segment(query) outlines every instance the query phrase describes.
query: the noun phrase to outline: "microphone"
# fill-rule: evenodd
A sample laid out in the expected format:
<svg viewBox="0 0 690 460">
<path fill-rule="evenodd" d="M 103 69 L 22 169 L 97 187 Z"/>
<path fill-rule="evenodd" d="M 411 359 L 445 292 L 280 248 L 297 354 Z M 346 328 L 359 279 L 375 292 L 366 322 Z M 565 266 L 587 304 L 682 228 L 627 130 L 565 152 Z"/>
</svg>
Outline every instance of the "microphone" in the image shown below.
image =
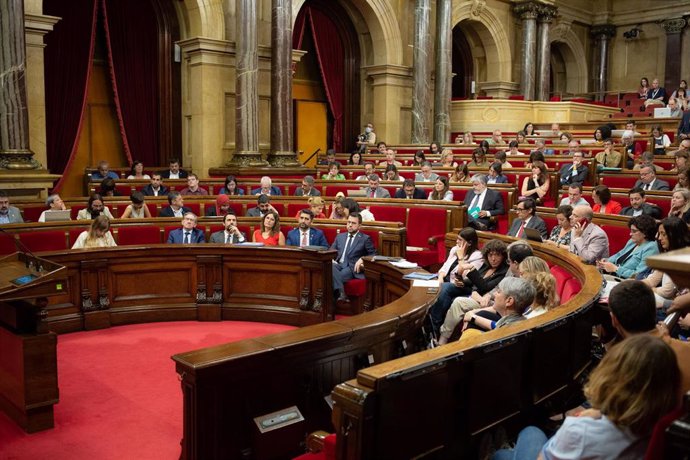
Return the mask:
<svg viewBox="0 0 690 460">
<path fill-rule="evenodd" d="M 8 232 L 0 226 L 0 232 L 6 235 L 12 239 L 16 248 L 18 252 L 22 253 L 26 257 L 25 264 L 26 268 L 32 271 L 35 268 L 37 272 L 41 273 L 44 269 L 39 259 L 32 253 L 30 249 L 23 244 L 19 238 L 15 238 L 14 234 Z"/>
</svg>

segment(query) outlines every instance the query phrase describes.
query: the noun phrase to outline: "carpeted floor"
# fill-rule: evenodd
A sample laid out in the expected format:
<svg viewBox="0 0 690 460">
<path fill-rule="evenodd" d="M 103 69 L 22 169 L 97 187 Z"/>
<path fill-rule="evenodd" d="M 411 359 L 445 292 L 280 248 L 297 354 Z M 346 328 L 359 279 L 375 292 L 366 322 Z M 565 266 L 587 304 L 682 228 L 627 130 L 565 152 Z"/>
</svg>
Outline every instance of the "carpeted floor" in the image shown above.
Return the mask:
<svg viewBox="0 0 690 460">
<path fill-rule="evenodd" d="M 171 322 L 115 327 L 110 329 L 61 335 L 58 340 L 58 367 L 60 402 L 55 407 L 55 429 L 29 435 L 25 434 L 4 415 L 0 412 L 0 459 L 150 459 L 179 459 L 182 428 L 182 395 L 174 364 L 170 357 L 174 354 L 199 348 L 294 329 L 289 326 L 247 322 Z"/>
</svg>

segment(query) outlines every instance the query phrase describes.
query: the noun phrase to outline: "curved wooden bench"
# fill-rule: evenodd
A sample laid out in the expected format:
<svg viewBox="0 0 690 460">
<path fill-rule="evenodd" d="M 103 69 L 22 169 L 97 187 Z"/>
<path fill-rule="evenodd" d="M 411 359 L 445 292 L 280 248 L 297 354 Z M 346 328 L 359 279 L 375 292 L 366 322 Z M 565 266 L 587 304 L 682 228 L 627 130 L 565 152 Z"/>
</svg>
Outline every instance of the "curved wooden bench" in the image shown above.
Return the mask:
<svg viewBox="0 0 690 460">
<path fill-rule="evenodd" d="M 589 317 L 590 306 L 597 297 L 601 286 L 601 276 L 594 267 L 582 265 L 575 257 L 541 244 L 533 244 L 536 255 L 571 272 L 582 285 L 582 289 L 567 302 L 551 312 L 523 322 L 485 333 L 471 340 L 451 344 L 360 370 L 355 378 L 337 386 L 333 391 L 334 407 L 332 420 L 337 434 L 336 459 L 410 458 L 434 452 L 441 457 L 464 458 L 469 456 L 479 435 L 496 424 L 519 418 L 527 418 L 532 411 L 574 386 L 590 362 L 591 324 Z M 448 234 L 447 245 L 453 245 L 455 234 Z M 482 233 L 481 240 L 497 236 Z"/>
</svg>

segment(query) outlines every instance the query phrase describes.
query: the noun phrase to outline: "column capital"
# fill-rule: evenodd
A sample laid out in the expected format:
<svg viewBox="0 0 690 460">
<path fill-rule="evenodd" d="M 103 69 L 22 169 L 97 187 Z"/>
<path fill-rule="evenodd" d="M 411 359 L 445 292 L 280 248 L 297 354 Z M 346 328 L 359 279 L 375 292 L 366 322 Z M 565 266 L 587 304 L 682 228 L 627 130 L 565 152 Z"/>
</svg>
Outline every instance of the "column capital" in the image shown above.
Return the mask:
<svg viewBox="0 0 690 460">
<path fill-rule="evenodd" d="M 670 19 L 661 22 L 661 26 L 667 34 L 678 34 L 682 32 L 682 31 L 689 22 L 684 18 L 674 18 Z"/>
<path fill-rule="evenodd" d="M 539 15 L 539 10 L 540 4 L 536 2 L 532 1 L 527 1 L 518 3 L 513 6 L 513 11 L 516 16 L 523 20 L 536 19 Z"/>
<path fill-rule="evenodd" d="M 538 17 L 539 22 L 544 23 L 551 23 L 556 16 L 558 11 L 558 7 L 552 5 L 544 4 L 538 4 L 537 8 L 539 16 Z"/>
<path fill-rule="evenodd" d="M 616 27 L 611 24 L 602 24 L 600 25 L 596 25 L 591 27 L 590 32 L 591 35 L 596 38 L 611 38 L 615 36 L 616 32 Z"/>
</svg>

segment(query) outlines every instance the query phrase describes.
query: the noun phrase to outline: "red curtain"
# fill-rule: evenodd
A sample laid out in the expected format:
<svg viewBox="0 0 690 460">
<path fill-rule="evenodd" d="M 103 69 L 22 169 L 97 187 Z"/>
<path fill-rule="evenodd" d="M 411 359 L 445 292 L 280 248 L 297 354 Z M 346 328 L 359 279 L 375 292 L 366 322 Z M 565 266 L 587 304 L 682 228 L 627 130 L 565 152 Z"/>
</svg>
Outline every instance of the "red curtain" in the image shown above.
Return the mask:
<svg viewBox="0 0 690 460">
<path fill-rule="evenodd" d="M 96 0 L 44 0 L 44 14 L 63 18 L 55 26 L 54 30 L 46 35 L 45 62 L 46 134 L 48 167 L 52 173 L 61 174 L 68 169 L 76 150 L 82 124 L 87 95 L 95 38 L 97 6 Z M 64 175 L 55 186 L 55 190 L 59 190 L 64 179 Z"/>
<path fill-rule="evenodd" d="M 309 6 L 305 6 L 298 16 L 294 29 L 293 42 L 297 41 L 300 49 L 307 19 L 311 30 L 316 51 L 316 55 L 320 70 L 331 113 L 334 119 L 332 136 L 333 140 L 333 148 L 337 151 L 343 151 L 343 118 L 344 96 L 344 77 L 345 73 L 344 64 L 345 57 L 340 35 L 338 34 L 336 26 L 328 16 L 319 9 Z"/>
<path fill-rule="evenodd" d="M 159 163 L 158 154 L 160 146 L 158 67 L 158 38 L 157 18 L 150 1 L 132 0 L 102 0 L 107 48 L 116 109 L 126 155 L 130 164 L 134 158 L 151 166 Z"/>
</svg>

